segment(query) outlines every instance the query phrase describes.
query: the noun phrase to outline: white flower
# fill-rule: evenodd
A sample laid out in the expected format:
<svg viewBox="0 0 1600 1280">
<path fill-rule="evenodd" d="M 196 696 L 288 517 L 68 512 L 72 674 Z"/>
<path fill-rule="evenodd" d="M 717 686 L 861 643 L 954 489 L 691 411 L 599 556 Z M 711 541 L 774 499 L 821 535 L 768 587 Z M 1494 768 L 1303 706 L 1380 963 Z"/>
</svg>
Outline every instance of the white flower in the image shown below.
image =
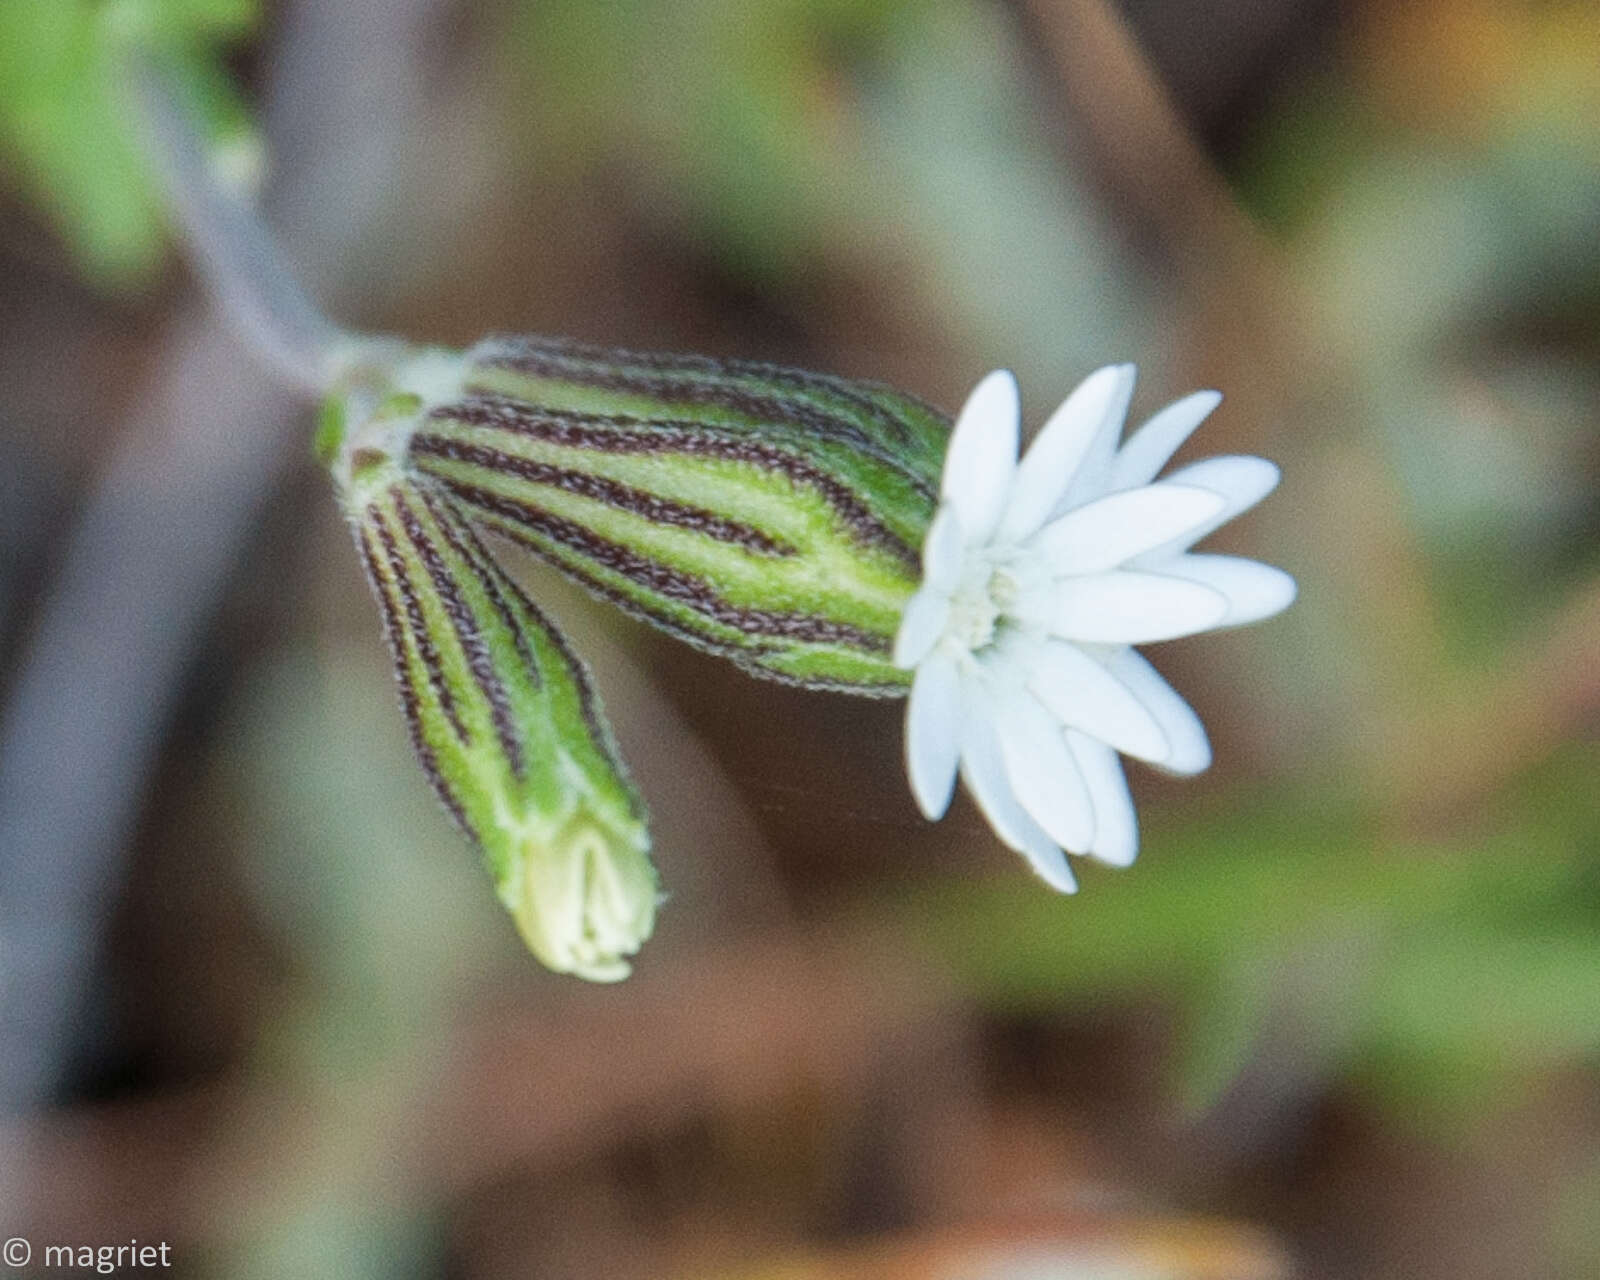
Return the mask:
<svg viewBox="0 0 1600 1280">
<path fill-rule="evenodd" d="M 1206 458 L 1156 482 L 1155 475 L 1222 397 L 1205 390 L 1166 407 L 1117 448 L 1136 375 L 1132 364 L 1104 367 L 1086 378 L 1057 410 L 1018 463 L 1020 405 L 1015 378 L 1007 371 L 992 372 L 974 389 L 955 424 L 943 472 L 942 500 L 923 547 L 924 582 L 907 606 L 896 638 L 894 661 L 915 672 L 906 720 L 906 754 L 911 786 L 922 813 L 935 820 L 947 810 L 958 771 L 1001 841 L 1023 854 L 1047 883 L 1069 893 L 1076 887 L 1064 850 L 1123 867 L 1136 857 L 1137 825 L 1118 751 L 1178 774 L 1198 773 L 1210 764 L 1210 747 L 1198 716 L 1132 646 L 1260 620 L 1283 610 L 1295 597 L 1295 580 L 1279 569 L 1237 557 L 1189 553 L 1194 543 L 1265 496 L 1278 482 L 1278 468 L 1263 459 L 1237 456 Z"/>
</svg>

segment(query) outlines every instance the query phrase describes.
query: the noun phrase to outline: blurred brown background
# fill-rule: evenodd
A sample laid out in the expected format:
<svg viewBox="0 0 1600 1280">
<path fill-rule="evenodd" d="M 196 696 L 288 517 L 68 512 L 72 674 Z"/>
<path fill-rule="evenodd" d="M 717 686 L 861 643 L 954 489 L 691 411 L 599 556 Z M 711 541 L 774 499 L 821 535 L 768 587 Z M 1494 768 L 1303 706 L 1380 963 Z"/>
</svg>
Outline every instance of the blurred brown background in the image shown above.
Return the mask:
<svg viewBox="0 0 1600 1280">
<path fill-rule="evenodd" d="M 1600 692 L 1600 8 L 1555 0 L 1244 0 L 1216 6 L 1077 0 L 496 0 L 28 1 L 0 19 L 0 1235 L 79 1245 L 168 1240 L 181 1276 L 740 1277 L 1583 1277 L 1600 1271 L 1600 838 L 1594 721 Z M 1187 784 L 1131 769 L 1146 831 L 1134 869 L 1088 873 L 1076 899 L 1048 895 L 964 802 L 937 828 L 918 819 L 901 772 L 899 706 L 805 694 L 752 680 L 602 609 L 532 563 L 524 579 L 585 652 L 646 798 L 669 900 L 632 980 L 612 990 L 546 975 L 529 957 L 408 757 L 373 606 L 308 443 L 314 412 L 231 338 L 165 240 L 95 41 L 108 11 L 181 47 L 230 156 L 313 293 L 346 324 L 461 345 L 495 329 L 763 358 L 892 382 L 952 410 L 987 368 L 1016 368 L 1032 426 L 1096 364 L 1138 360 L 1137 417 L 1200 385 L 1228 395 L 1191 449 L 1272 456 L 1286 483 L 1222 542 L 1291 569 L 1302 600 L 1280 621 L 1151 653 L 1208 722 L 1218 763 Z"/>
</svg>

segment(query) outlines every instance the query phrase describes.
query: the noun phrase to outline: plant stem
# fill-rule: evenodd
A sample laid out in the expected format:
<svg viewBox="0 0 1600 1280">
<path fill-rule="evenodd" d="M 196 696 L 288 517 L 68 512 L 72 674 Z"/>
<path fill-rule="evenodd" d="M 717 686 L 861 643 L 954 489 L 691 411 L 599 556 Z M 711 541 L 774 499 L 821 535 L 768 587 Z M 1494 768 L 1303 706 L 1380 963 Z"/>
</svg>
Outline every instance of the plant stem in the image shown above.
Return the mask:
<svg viewBox="0 0 1600 1280">
<path fill-rule="evenodd" d="M 125 59 L 128 91 L 154 168 L 161 181 L 171 210 L 187 242 L 191 257 L 214 301 L 243 341 L 268 361 L 274 370 L 302 390 L 320 396 L 334 381 L 344 360 L 361 340 L 333 325 L 302 288 L 271 235 L 253 211 L 219 185 L 197 122 L 177 94 L 176 83 L 149 54 L 130 50 Z"/>
</svg>

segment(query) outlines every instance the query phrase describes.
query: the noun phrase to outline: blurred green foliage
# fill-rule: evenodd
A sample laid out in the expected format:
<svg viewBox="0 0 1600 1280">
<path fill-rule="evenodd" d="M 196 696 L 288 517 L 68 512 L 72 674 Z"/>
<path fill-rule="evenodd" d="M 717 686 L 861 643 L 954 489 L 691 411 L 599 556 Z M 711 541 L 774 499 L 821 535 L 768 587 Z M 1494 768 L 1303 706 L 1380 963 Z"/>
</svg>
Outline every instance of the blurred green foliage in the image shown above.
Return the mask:
<svg viewBox="0 0 1600 1280">
<path fill-rule="evenodd" d="M 1191 1107 L 1204 1108 L 1217 1099 L 1260 1051 L 1315 1064 L 1315 1077 L 1358 1076 L 1415 1117 L 1440 1121 L 1469 1118 L 1492 1092 L 1600 1052 L 1600 983 L 1595 982 L 1600 898 L 1593 851 L 1600 843 L 1600 808 L 1592 792 L 1600 751 L 1575 745 L 1524 780 L 1485 828 L 1446 842 L 1394 839 L 1335 799 L 1274 790 L 1239 802 L 1227 815 L 1152 831 L 1137 873 L 1090 877 L 1079 899 L 1054 898 L 1023 877 L 931 886 L 914 894 L 907 918 L 934 941 L 986 1007 L 1033 1015 L 1088 1004 L 1136 1002 L 1158 992 L 1175 1003 L 1185 1029 L 1175 1083 Z"/>
<path fill-rule="evenodd" d="M 196 109 L 229 176 L 248 180 L 259 167 L 259 151 L 244 107 L 220 60 L 227 45 L 252 31 L 257 15 L 256 0 L 6 0 L 0 7 L 0 152 L 30 198 L 48 213 L 89 279 L 109 287 L 129 286 L 146 277 L 159 259 L 164 235 L 162 208 L 119 85 L 117 59 L 130 42 L 161 57 Z"/>
<path fill-rule="evenodd" d="M 1150 348 L 1143 310 L 1147 283 L 1092 194 L 1061 166 L 1037 112 L 1027 68 L 1017 57 L 1015 22 L 1003 7 L 958 0 L 783 0 L 751 6 L 735 0 L 631 0 L 601 5 L 584 0 L 514 5 L 505 43 L 510 139 L 536 151 L 532 166 L 542 184 L 597 170 L 621 179 L 606 184 L 646 206 L 649 226 L 668 229 L 741 281 L 764 291 L 807 290 L 824 271 L 858 266 L 877 274 L 886 308 L 930 315 L 971 353 L 972 371 L 1005 363 L 1029 386 L 1068 388 L 1086 369 L 1141 349 L 1157 367 L 1166 352 Z"/>
<path fill-rule="evenodd" d="M 1363 382 L 1361 410 L 1348 425 L 1393 465 L 1404 487 L 1410 523 L 1422 547 L 1456 655 L 1473 660 L 1497 659 L 1526 624 L 1596 570 L 1593 488 L 1585 463 L 1600 398 L 1595 322 L 1600 306 L 1600 26 L 1592 4 L 1523 5 L 1486 0 L 1424 0 L 1415 6 L 1376 7 L 1348 38 L 1354 47 L 1263 112 L 1235 165 L 1236 193 L 1286 243 L 1291 269 Z"/>
<path fill-rule="evenodd" d="M 586 152 L 645 148 L 651 171 L 633 175 L 683 201 L 683 212 L 734 265 L 768 279 L 809 248 L 860 171 L 838 152 L 848 146 L 851 82 L 842 70 L 863 64 L 906 32 L 907 23 L 934 6 L 929 0 L 774 0 L 754 6 L 719 0 L 687 0 L 669 5 L 633 0 L 598 5 L 590 0 L 555 0 L 516 7 L 514 48 L 532 55 L 519 65 L 539 95 L 540 127 L 560 145 Z"/>
</svg>

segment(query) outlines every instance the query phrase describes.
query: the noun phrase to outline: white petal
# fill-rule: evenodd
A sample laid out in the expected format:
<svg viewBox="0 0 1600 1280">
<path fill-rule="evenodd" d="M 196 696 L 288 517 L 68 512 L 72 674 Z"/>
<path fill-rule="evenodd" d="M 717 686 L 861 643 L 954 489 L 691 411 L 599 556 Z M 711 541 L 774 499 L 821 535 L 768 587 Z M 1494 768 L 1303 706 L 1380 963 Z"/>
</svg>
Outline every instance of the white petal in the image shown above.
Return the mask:
<svg viewBox="0 0 1600 1280">
<path fill-rule="evenodd" d="M 930 820 L 939 820 L 947 810 L 953 793 L 961 744 L 961 702 L 959 678 L 955 661 L 943 655 L 935 655 L 921 665 L 914 679 L 905 723 L 905 748 L 908 773 L 913 794 L 922 813 Z"/>
<path fill-rule="evenodd" d="M 1210 490 L 1167 483 L 1140 487 L 1093 501 L 1062 516 L 1043 529 L 1031 546 L 1046 558 L 1056 575 L 1096 573 L 1119 566 L 1134 556 L 1175 539 L 1219 513 L 1226 499 Z"/>
<path fill-rule="evenodd" d="M 1205 585 L 1225 596 L 1229 603 L 1228 613 L 1217 626 L 1239 626 L 1274 616 L 1293 602 L 1297 593 L 1296 579 L 1282 570 L 1247 558 L 1207 554 L 1184 554 L 1163 562 L 1162 572 Z"/>
<path fill-rule="evenodd" d="M 1138 845 L 1137 821 L 1132 800 L 1117 756 L 1112 749 L 1073 730 L 1068 730 L 1066 736 L 1068 745 L 1082 772 L 1094 804 L 1096 828 L 1090 855 L 1110 865 L 1121 867 L 1131 864 L 1136 857 Z"/>
<path fill-rule="evenodd" d="M 965 536 L 959 516 L 953 506 L 946 504 L 941 506 L 930 526 L 924 542 L 922 556 L 925 585 L 940 589 L 948 594 L 954 590 L 959 581 L 964 552 Z"/>
<path fill-rule="evenodd" d="M 1059 514 L 1106 494 L 1109 490 L 1112 463 L 1133 392 L 1136 375 L 1135 366 L 1128 364 L 1115 367 L 1120 373 L 1116 396 L 1108 407 L 1106 416 L 1092 438 L 1062 500 L 1056 505 L 1054 513 Z"/>
<path fill-rule="evenodd" d="M 1150 418 L 1124 443 L 1112 463 L 1110 485 L 1113 492 L 1149 484 L 1197 427 L 1220 403 L 1222 395 L 1215 391 L 1207 390 L 1193 393 L 1169 405 Z"/>
<path fill-rule="evenodd" d="M 1007 775 L 1018 802 L 1052 839 L 1069 851 L 1086 852 L 1094 835 L 1093 811 L 1088 790 L 1065 743 L 1062 728 L 1032 696 L 1017 693 L 1000 708 L 999 735 Z"/>
<path fill-rule="evenodd" d="M 1132 389 L 1135 369 L 1130 365 L 1104 366 L 1084 379 L 1055 411 L 1030 446 L 1018 469 L 1012 495 L 999 531 L 1003 540 L 1022 540 L 1038 530 L 1057 509 L 1091 445 L 1109 428 L 1113 431 L 1120 426 Z"/>
<path fill-rule="evenodd" d="M 1255 505 L 1275 488 L 1281 475 L 1277 465 L 1263 458 L 1243 455 L 1225 455 L 1205 459 L 1181 468 L 1166 479 L 1170 482 L 1207 488 L 1222 495 L 1227 501 L 1226 513 L 1217 523 L 1222 523 Z"/>
<path fill-rule="evenodd" d="M 1276 465 L 1264 459 L 1246 456 L 1220 456 L 1203 460 L 1182 468 L 1168 476 L 1164 482 L 1208 489 L 1225 498 L 1223 508 L 1195 529 L 1142 555 L 1139 562 L 1146 566 L 1154 566 L 1170 554 L 1186 550 L 1214 530 L 1256 504 L 1276 487 L 1281 475 Z"/>
<path fill-rule="evenodd" d="M 1170 747 L 1169 754 L 1157 764 L 1164 770 L 1179 774 L 1199 773 L 1208 767 L 1212 759 L 1212 752 L 1201 720 L 1187 703 L 1144 657 L 1131 648 L 1120 648 L 1102 659 L 1111 673 L 1131 691 L 1156 719 Z"/>
<path fill-rule="evenodd" d="M 996 370 L 985 377 L 970 394 L 955 423 L 943 468 L 942 497 L 957 509 L 965 537 L 972 546 L 987 543 L 999 521 L 1015 474 L 1020 425 L 1020 399 L 1015 377 L 1007 370 Z"/>
<path fill-rule="evenodd" d="M 1228 613 L 1228 600 L 1218 592 L 1192 582 L 1155 573 L 1114 571 L 1077 578 L 1066 578 L 1055 584 L 1050 632 L 1062 638 L 1096 643 L 1127 644 L 1151 643 L 1192 634 L 1212 628 Z"/>
<path fill-rule="evenodd" d="M 1003 843 L 1024 855 L 1038 875 L 1061 892 L 1076 892 L 1076 883 L 1063 852 L 1021 806 L 1011 788 L 993 719 L 994 709 L 984 700 L 968 704 L 964 715 L 960 772 L 984 816 Z"/>
<path fill-rule="evenodd" d="M 1171 743 L 1152 711 L 1102 663 L 1065 641 L 1050 641 L 1030 669 L 1027 685 L 1047 710 L 1065 725 L 1074 727 L 1123 752 L 1159 764 L 1171 754 Z"/>
<path fill-rule="evenodd" d="M 925 585 L 911 597 L 906 606 L 896 635 L 892 659 L 895 665 L 903 669 L 914 668 L 925 659 L 939 641 L 949 617 L 951 605 L 949 593 Z"/>
</svg>

